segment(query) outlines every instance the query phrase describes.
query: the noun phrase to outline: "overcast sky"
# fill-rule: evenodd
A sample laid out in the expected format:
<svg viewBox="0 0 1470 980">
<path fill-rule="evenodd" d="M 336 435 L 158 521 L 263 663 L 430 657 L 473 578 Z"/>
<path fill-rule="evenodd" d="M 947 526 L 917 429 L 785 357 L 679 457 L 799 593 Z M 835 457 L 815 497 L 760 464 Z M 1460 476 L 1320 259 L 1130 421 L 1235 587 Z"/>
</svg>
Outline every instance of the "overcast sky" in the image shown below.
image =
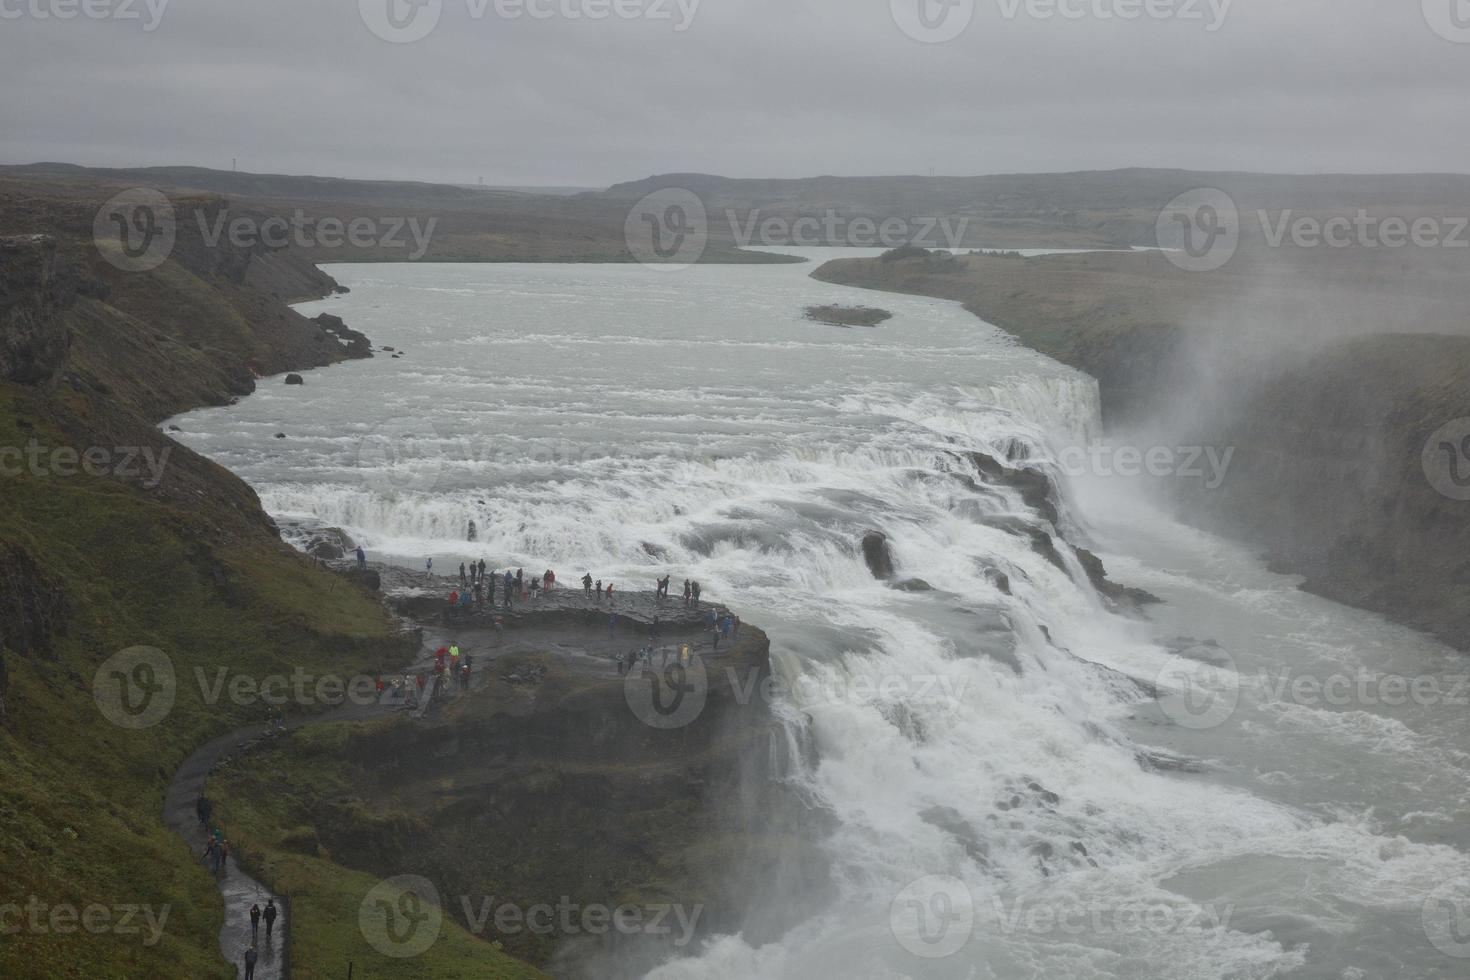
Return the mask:
<svg viewBox="0 0 1470 980">
<path fill-rule="evenodd" d="M 663 172 L 692 171 L 741 176 L 1048 171 L 1144 166 L 1277 171 L 1470 171 L 1470 0 L 293 0 L 0 0 L 0 162 L 52 160 L 111 166 L 186 164 L 254 171 L 503 184 L 601 185 Z"/>
</svg>

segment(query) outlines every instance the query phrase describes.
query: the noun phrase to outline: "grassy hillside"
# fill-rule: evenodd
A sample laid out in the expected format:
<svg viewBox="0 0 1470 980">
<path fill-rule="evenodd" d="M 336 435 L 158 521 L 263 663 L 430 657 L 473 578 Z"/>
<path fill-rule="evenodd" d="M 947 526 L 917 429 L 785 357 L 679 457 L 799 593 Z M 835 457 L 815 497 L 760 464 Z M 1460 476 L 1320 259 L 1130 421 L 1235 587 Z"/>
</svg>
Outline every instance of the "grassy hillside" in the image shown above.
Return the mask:
<svg viewBox="0 0 1470 980">
<path fill-rule="evenodd" d="M 0 764 L 1 977 L 234 977 L 216 948 L 222 908 L 213 881 L 160 821 L 165 790 L 175 768 L 200 742 L 266 715 L 265 704 L 210 691 L 217 676 L 373 673 L 404 662 L 412 651 L 373 596 L 322 570 L 282 543 L 251 489 L 231 474 L 169 440 L 154 425 L 182 407 L 223 403 L 252 389 L 257 374 L 329 363 L 361 348 L 286 308 L 280 296 L 331 289 L 331 281 L 287 254 L 211 247 L 182 234 L 167 262 L 149 272 L 125 272 L 106 262 L 90 239 L 98 202 L 76 188 L 0 187 L 0 235 L 45 232 L 48 238 L 0 238 Z M 152 689 L 132 706 L 172 705 L 148 727 L 132 728 L 105 695 L 119 686 L 103 668 L 118 652 L 154 647 L 162 658 L 152 675 L 124 673 Z M 157 929 L 135 933 L 139 907 L 152 911 Z M 176 202 L 182 213 L 218 204 L 201 198 Z M 317 711 L 321 706 L 290 704 L 286 713 Z"/>
</svg>

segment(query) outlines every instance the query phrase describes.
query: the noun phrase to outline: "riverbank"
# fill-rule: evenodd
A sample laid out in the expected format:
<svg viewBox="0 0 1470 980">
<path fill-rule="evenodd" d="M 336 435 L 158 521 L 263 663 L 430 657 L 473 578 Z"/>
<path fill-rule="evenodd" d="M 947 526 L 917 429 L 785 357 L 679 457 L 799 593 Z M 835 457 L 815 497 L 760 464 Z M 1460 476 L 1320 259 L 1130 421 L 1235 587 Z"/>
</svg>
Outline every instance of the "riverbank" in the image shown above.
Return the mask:
<svg viewBox="0 0 1470 980">
<path fill-rule="evenodd" d="M 220 955 L 223 899 L 189 847 L 159 820 L 174 774 L 201 745 L 260 719 L 259 707 L 196 681 L 199 676 L 261 679 L 303 668 L 324 675 L 379 671 L 408 657 L 403 638 L 371 594 L 344 584 L 285 545 L 247 484 L 156 430 L 158 421 L 184 408 L 226 402 L 254 390 L 256 375 L 310 368 L 365 354 L 366 338 L 295 314 L 282 298 L 328 294 L 336 283 L 288 252 L 205 244 L 181 230 L 172 252 L 152 269 L 129 269 L 98 252 L 92 226 L 106 193 L 90 188 L 8 184 L 0 190 L 0 230 L 19 233 L 0 242 L 0 441 L 8 464 L 0 482 L 0 857 L 9 899 L 33 903 L 47 913 L 0 944 L 0 974 L 22 976 L 140 976 L 236 977 L 238 959 Z M 101 908 L 117 929 L 53 929 L 46 923 Z M 208 215 L 219 204 L 190 197 L 176 202 L 181 216 Z M 142 908 L 154 915 L 157 931 L 123 928 Z"/>
</svg>

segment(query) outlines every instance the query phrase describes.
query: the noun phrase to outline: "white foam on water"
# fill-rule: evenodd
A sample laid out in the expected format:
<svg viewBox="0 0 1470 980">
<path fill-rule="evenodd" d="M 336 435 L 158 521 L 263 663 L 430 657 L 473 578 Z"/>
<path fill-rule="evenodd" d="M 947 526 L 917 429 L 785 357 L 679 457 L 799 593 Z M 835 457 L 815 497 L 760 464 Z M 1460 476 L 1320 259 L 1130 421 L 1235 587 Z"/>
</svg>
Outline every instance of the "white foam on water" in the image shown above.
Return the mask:
<svg viewBox="0 0 1470 980">
<path fill-rule="evenodd" d="M 662 574 L 700 579 L 708 595 L 771 632 L 774 666 L 789 693 L 776 709 L 789 725 L 787 755 L 809 734 L 821 761 L 791 774 L 837 818 L 824 848 L 834 863 L 835 907 L 787 895 L 788 935 L 759 949 L 740 936 L 720 936 L 653 971 L 653 977 L 1268 977 L 1304 964 L 1313 938 L 1353 932 L 1351 914 L 1303 905 L 1290 928 L 1035 929 L 996 909 L 1205 908 L 1167 883 L 1180 874 L 1204 875 L 1224 898 L 1245 887 L 1258 907 L 1293 907 L 1246 858 L 1326 867 L 1313 885 L 1398 914 L 1440 874 L 1466 869 L 1462 852 L 1330 816 L 1289 792 L 1304 780 L 1290 746 L 1309 743 L 1329 751 L 1414 753 L 1430 736 L 1408 719 L 1250 703 L 1230 725 L 1187 742 L 1164 720 L 1143 721 L 1148 695 L 1116 674 L 1151 680 L 1171 657 L 1159 626 L 1109 612 L 1064 546 L 1065 569 L 1040 556 L 1014 520 L 1057 534 L 1013 489 L 987 485 L 962 454 L 973 451 L 1044 470 L 1063 484 L 1062 532 L 1155 536 L 1169 546 L 1109 563 L 1205 619 L 1289 618 L 1303 610 L 1288 587 L 1244 560 L 1230 565 L 1213 540 L 1138 512 L 1097 530 L 1060 473 L 1055 447 L 1089 443 L 1100 432 L 1097 384 L 1021 348 L 949 302 L 883 296 L 895 317 L 877 331 L 842 331 L 801 321 L 805 304 L 875 302 L 872 296 L 807 280 L 805 269 L 695 267 L 674 280 L 635 267 L 420 266 L 334 268 L 353 293 L 313 305 L 410 354 L 311 373 L 304 388 L 269 388 L 235 406 L 185 415 L 180 438 L 243 473 L 272 513 L 345 529 L 371 552 L 420 567 L 423 555 L 556 570 L 568 582 L 587 571 L 624 589 L 649 587 Z M 978 909 L 969 942 L 945 958 L 917 957 L 893 925 L 893 902 L 926 875 L 960 880 Z M 905 592 L 874 581 L 857 544 L 869 528 L 885 532 L 900 576 L 929 585 Z M 1224 776 L 1162 772 L 1139 761 L 1159 744 L 1186 757 L 1221 760 Z M 1281 736 L 1296 740 L 1267 766 L 1241 750 Z M 1292 647 L 1308 660 L 1355 647 L 1335 637 Z"/>
</svg>

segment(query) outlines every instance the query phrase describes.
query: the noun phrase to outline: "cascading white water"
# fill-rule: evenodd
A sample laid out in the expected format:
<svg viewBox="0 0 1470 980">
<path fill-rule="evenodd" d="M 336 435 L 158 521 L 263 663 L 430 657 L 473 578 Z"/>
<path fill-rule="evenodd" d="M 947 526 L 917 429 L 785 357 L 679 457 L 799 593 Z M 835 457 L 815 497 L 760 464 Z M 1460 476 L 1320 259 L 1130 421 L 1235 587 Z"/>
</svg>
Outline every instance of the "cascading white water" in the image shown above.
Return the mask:
<svg viewBox="0 0 1470 980">
<path fill-rule="evenodd" d="M 183 439 L 244 475 L 279 518 L 346 529 L 376 557 L 554 568 L 567 582 L 587 571 L 624 589 L 647 588 L 662 574 L 692 578 L 770 634 L 782 693 L 775 710 L 791 725 L 785 757 L 798 759 L 796 728 L 813 739 L 821 761 L 795 775 L 832 813 L 836 904 L 814 908 L 789 895 L 789 934 L 758 949 L 742 936 L 721 937 L 662 966 L 656 977 L 1265 977 L 1310 962 L 1310 944 L 1342 933 L 1332 917 L 1289 909 L 1294 928 L 1271 930 L 1266 910 L 1233 922 L 1225 904 L 1288 905 L 1248 861 L 1285 853 L 1299 867 L 1386 845 L 1371 820 L 1334 820 L 1234 779 L 1187 778 L 1140 762 L 1165 740 L 1138 719 L 1150 697 L 1126 677 L 1153 678 L 1170 657 L 1153 625 L 1109 612 L 1065 546 L 1063 569 L 1036 550 L 1026 528 L 1047 524 L 1012 488 L 986 483 L 964 454 L 972 451 L 1039 468 L 1065 485 L 1055 450 L 1099 435 L 1096 384 L 1019 347 L 948 302 L 883 296 L 896 317 L 877 330 L 840 330 L 803 321 L 804 305 L 856 302 L 854 291 L 809 281 L 802 267 L 697 267 L 674 276 L 630 266 L 369 267 L 333 269 L 354 292 L 318 305 L 407 354 L 313 372 L 301 389 L 267 385 L 240 405 L 182 416 Z M 1403 841 L 1386 867 L 1341 873 L 1341 888 L 1356 894 L 1444 871 L 1448 849 Z M 886 534 L 903 588 L 875 581 L 857 544 L 871 528 Z M 1176 882 L 1234 862 L 1247 866 L 1215 889 Z M 1087 523 L 1063 501 L 1060 530 L 1076 539 Z M 1156 924 L 1127 928 L 1127 915 L 1152 915 Z"/>
</svg>

